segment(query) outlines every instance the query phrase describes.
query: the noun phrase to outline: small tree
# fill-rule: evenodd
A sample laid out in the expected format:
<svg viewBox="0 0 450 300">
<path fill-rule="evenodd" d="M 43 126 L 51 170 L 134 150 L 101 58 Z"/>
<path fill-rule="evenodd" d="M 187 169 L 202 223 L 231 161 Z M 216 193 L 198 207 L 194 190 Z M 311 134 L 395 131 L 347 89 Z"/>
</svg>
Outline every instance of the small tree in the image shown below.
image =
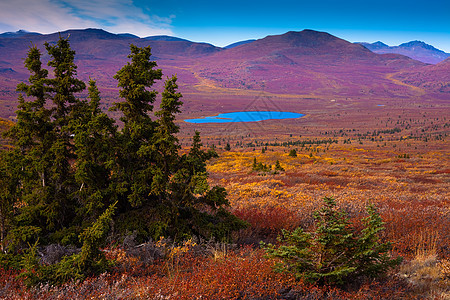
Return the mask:
<svg viewBox="0 0 450 300">
<path fill-rule="evenodd" d="M 289 153 L 289 156 L 293 157 L 297 157 L 297 151 L 295 149 L 291 149 Z"/>
<path fill-rule="evenodd" d="M 284 230 L 279 238 L 281 245 L 277 246 L 262 243 L 268 255 L 275 258 L 280 258 L 283 263 L 277 264 L 277 270 L 291 272 L 298 278 L 302 278 L 308 281 L 323 284 L 343 284 L 356 277 L 363 276 L 376 277 L 381 275 L 401 262 L 401 258 L 390 259 L 388 253 L 391 248 L 391 243 L 381 243 L 378 235 L 384 228 L 380 217 L 374 206 L 370 205 L 367 209 L 369 216 L 363 220 L 365 227 L 360 233 L 351 227 L 348 219 L 342 211 L 336 210 L 336 204 L 333 198 L 324 197 L 324 206 L 313 215 L 316 220 L 316 231 L 307 233 L 300 227 L 291 232 Z"/>
<path fill-rule="evenodd" d="M 255 156 L 253 162 L 252 167 L 252 171 L 265 172 L 270 172 L 271 170 L 271 166 L 269 165 L 264 164 L 260 162 L 257 162 L 257 161 Z"/>
<path fill-rule="evenodd" d="M 278 159 L 275 164 L 275 171 L 285 171 L 285 170 L 281 165 Z"/>
</svg>

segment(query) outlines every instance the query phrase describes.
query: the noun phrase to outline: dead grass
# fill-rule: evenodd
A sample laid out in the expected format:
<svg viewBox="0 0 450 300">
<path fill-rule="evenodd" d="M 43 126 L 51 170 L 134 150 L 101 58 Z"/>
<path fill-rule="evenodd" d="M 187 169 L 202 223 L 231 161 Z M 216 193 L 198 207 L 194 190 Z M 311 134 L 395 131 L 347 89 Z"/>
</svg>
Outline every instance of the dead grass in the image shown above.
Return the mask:
<svg viewBox="0 0 450 300">
<path fill-rule="evenodd" d="M 448 274 L 448 260 L 439 260 L 437 255 L 431 255 L 427 256 L 419 256 L 403 264 L 400 269 L 399 275 L 407 280 L 412 287 L 415 294 L 418 295 L 424 296 L 428 299 L 449 299 L 450 295 L 450 282 Z"/>
</svg>

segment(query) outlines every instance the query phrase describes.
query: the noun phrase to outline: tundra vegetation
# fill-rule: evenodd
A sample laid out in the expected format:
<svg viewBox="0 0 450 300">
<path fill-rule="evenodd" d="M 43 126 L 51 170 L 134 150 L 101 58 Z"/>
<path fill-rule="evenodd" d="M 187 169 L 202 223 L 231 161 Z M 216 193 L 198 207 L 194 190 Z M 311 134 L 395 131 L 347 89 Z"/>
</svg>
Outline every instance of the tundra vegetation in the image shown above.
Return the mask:
<svg viewBox="0 0 450 300">
<path fill-rule="evenodd" d="M 129 62 L 116 73 L 121 99 L 111 109 L 121 114 L 119 125 L 100 109 L 101 98 L 95 80 L 91 79 L 87 86 L 88 97 L 80 97 L 87 85 L 76 78 L 75 52 L 70 48 L 68 39 L 61 38 L 55 45 L 45 44 L 51 72 L 42 67 L 40 50 L 32 46 L 24 63 L 31 73 L 28 84 L 22 82 L 17 88 L 21 93 L 16 123 L 1 122 L 4 137 L 0 160 L 1 298 L 90 298 L 261 299 L 344 299 L 438 297 L 444 298 L 449 295 L 450 265 L 449 259 L 448 158 L 442 151 L 421 151 L 425 142 L 441 150 L 447 136 L 440 135 L 424 139 L 394 138 L 382 140 L 381 136 L 401 134 L 401 127 L 352 137 L 348 132 L 332 132 L 330 137 L 259 141 L 246 137 L 237 141 L 227 140 L 222 151 L 213 141 L 207 150 L 203 147 L 199 133 L 195 132 L 189 146 L 179 140 L 180 128 L 176 120 L 182 104 L 175 76 L 166 79 L 158 110 L 153 110 L 158 94 L 152 86 L 162 78 L 162 73 L 151 59 L 151 48 L 130 46 Z M 395 145 L 414 144 L 408 153 L 393 153 Z"/>
</svg>

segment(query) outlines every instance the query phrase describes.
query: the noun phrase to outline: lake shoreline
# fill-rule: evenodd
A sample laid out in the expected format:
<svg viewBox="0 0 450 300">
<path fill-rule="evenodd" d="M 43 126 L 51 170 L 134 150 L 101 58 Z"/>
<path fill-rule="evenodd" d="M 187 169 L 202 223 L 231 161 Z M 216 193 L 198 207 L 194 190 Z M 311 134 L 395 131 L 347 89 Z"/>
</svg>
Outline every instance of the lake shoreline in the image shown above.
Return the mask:
<svg viewBox="0 0 450 300">
<path fill-rule="evenodd" d="M 240 112 L 220 113 L 218 115 L 192 119 L 185 119 L 184 121 L 188 123 L 202 124 L 203 123 L 226 123 L 249 122 L 257 122 L 267 120 L 274 120 L 293 119 L 302 117 L 306 114 L 297 113 L 293 112 L 271 111 L 244 111 Z"/>
</svg>

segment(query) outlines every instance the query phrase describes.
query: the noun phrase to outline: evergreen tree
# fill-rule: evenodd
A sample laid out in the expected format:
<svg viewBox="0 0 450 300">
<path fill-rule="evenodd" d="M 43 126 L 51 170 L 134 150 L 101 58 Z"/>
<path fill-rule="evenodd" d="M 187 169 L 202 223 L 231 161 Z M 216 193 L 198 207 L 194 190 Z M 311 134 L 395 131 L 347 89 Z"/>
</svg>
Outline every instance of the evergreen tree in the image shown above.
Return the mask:
<svg viewBox="0 0 450 300">
<path fill-rule="evenodd" d="M 70 224 L 76 210 L 76 203 L 70 199 L 70 195 L 75 191 L 75 182 L 72 169 L 70 163 L 70 159 L 75 159 L 73 145 L 71 138 L 73 135 L 73 130 L 70 125 L 70 120 L 81 116 L 83 103 L 74 94 L 85 90 L 85 83 L 75 77 L 77 73 L 77 67 L 74 62 L 75 52 L 70 47 L 68 39 L 60 37 L 55 46 L 45 42 L 46 49 L 51 58 L 48 65 L 53 68 L 54 78 L 46 80 L 51 95 L 51 99 L 54 105 L 52 112 L 52 122 L 54 125 L 54 140 L 50 151 L 52 155 L 50 170 L 50 182 L 51 198 L 46 208 L 46 212 L 49 217 L 49 221 L 48 228 L 53 231 L 57 229 L 61 230 Z"/>
<path fill-rule="evenodd" d="M 9 187 L 9 194 L 20 195 L 21 208 L 15 216 L 15 226 L 9 233 L 10 244 L 14 247 L 37 237 L 37 233 L 47 226 L 49 219 L 46 209 L 50 192 L 48 186 L 51 162 L 53 157 L 50 150 L 54 139 L 53 126 L 51 122 L 51 111 L 45 107 L 48 96 L 47 79 L 48 71 L 42 68 L 42 64 L 40 60 L 41 54 L 35 46 L 31 47 L 25 60 L 25 65 L 30 72 L 29 84 L 20 83 L 16 89 L 32 99 L 27 102 L 20 93 L 17 115 L 17 122 L 5 135 L 11 139 L 12 143 L 16 147 L 10 155 L 4 160 L 12 170 L 16 170 L 15 174 L 9 173 L 8 181 L 17 183 L 15 192 Z"/>
<path fill-rule="evenodd" d="M 365 226 L 358 237 L 357 244 L 357 255 L 355 255 L 355 261 L 357 261 L 358 267 L 357 271 L 359 275 L 364 275 L 372 277 L 375 277 L 389 269 L 394 267 L 401 263 L 402 259 L 401 257 L 394 259 L 390 259 L 389 252 L 392 248 L 391 242 L 381 243 L 380 238 L 380 234 L 385 230 L 384 223 L 374 204 L 370 204 L 367 208 L 368 216 L 362 220 Z"/>
<path fill-rule="evenodd" d="M 231 232 L 247 227 L 245 223 L 230 213 L 226 208 L 230 204 L 226 197 L 226 192 L 224 188 L 219 186 L 210 187 L 207 182 L 206 161 L 213 157 L 217 157 L 217 153 L 211 149 L 207 151 L 202 150 L 202 145 L 199 132 L 197 130 L 194 135 L 192 145 L 188 154 L 180 157 L 180 163 L 178 169 L 172 177 L 169 190 L 170 192 L 172 205 L 170 234 L 177 236 L 188 236 L 193 234 L 205 237 L 213 237 L 219 239 L 229 239 Z"/>
<path fill-rule="evenodd" d="M 127 57 L 132 59 L 113 77 L 118 80 L 118 85 L 121 89 L 120 94 L 124 101 L 116 103 L 112 110 L 120 110 L 123 114 L 122 120 L 124 127 L 119 137 L 117 153 L 118 157 L 118 169 L 114 172 L 116 185 L 115 189 L 119 195 L 118 209 L 122 212 L 128 210 L 130 206 L 134 208 L 146 206 L 151 201 L 150 197 L 153 175 L 155 171 L 151 162 L 154 162 L 154 151 L 151 146 L 157 124 L 147 114 L 153 110 L 153 104 L 158 93 L 154 90 L 146 90 L 154 84 L 155 80 L 161 80 L 162 74 L 160 69 L 153 69 L 157 64 L 150 60 L 151 52 L 151 47 L 140 48 L 131 44 L 131 54 Z"/>
<path fill-rule="evenodd" d="M 22 92 L 28 97 L 33 97 L 35 100 L 26 101 L 21 93 L 19 96 L 19 102 L 17 114 L 17 122 L 5 135 L 10 138 L 15 146 L 17 146 L 22 156 L 22 170 L 32 176 L 36 174 L 41 182 L 42 187 L 45 187 L 48 175 L 49 159 L 50 159 L 49 150 L 52 141 L 54 137 L 52 133 L 53 127 L 50 119 L 51 111 L 44 106 L 48 97 L 48 89 L 46 85 L 48 71 L 42 68 L 42 64 L 40 60 L 41 54 L 39 50 L 35 46 L 30 48 L 25 63 L 26 68 L 30 71 L 29 84 L 19 83 L 17 87 L 17 91 Z M 32 181 L 30 177 L 23 183 Z M 32 185 L 31 189 L 35 188 Z"/>
<path fill-rule="evenodd" d="M 275 164 L 275 171 L 285 171 L 285 170 L 281 165 L 278 159 Z"/>
<path fill-rule="evenodd" d="M 227 210 L 226 190 L 221 187 L 210 188 L 207 182 L 206 161 L 218 155 L 213 150 L 203 151 L 199 133 L 194 134 L 192 147 L 188 153 L 179 155 L 180 146 L 176 134 L 180 131 L 175 119 L 182 104 L 175 76 L 166 80 L 160 108 L 155 114 L 158 119 L 154 122 L 150 117 L 157 92 L 149 89 L 161 76 L 161 70 L 155 70 L 156 64 L 150 60 L 150 48 L 131 47 L 130 62 L 117 73 L 122 101 L 115 104 L 114 109 L 122 111 L 123 130 L 118 131 L 114 121 L 99 109 L 100 95 L 95 81 L 90 80 L 88 101 L 77 99 L 76 93 L 83 91 L 86 85 L 76 78 L 75 52 L 71 50 L 68 39 L 60 38 L 56 45 L 44 44 L 51 59 L 48 65 L 54 69 L 54 78 L 47 78 L 48 72 L 41 68 L 40 53 L 35 46 L 30 49 L 25 64 L 31 73 L 29 84 L 20 84 L 17 89 L 33 100 L 19 96 L 18 122 L 6 134 L 13 142 L 15 149 L 0 155 L 0 235 L 2 247 L 8 242 L 8 249 L 12 254 L 22 256 L 22 264 L 30 278 L 59 282 L 72 278 L 82 279 L 88 274 L 102 271 L 108 265 L 99 249 L 108 234 L 125 234 L 135 231 L 144 239 L 168 236 L 178 239 L 194 235 L 223 238 L 246 225 Z M 82 246 L 81 253 L 69 256 L 53 266 L 41 266 L 36 256 L 39 245 L 54 243 Z M 117 226 L 113 233 L 109 225 L 112 220 Z"/>
<path fill-rule="evenodd" d="M 277 266 L 278 270 L 295 273 L 296 277 L 323 284 L 343 284 L 359 276 L 378 277 L 401 262 L 401 258 L 393 259 L 389 257 L 390 243 L 380 243 L 379 233 L 383 230 L 381 218 L 373 206 L 368 207 L 368 217 L 364 219 L 365 227 L 360 233 L 351 227 L 348 219 L 342 211 L 336 210 L 336 204 L 332 198 L 325 197 L 323 207 L 314 214 L 317 226 L 315 231 L 310 233 L 305 232 L 300 227 L 291 232 L 284 230 L 279 238 L 280 246 L 262 244 L 269 256 L 281 258 L 284 263 Z"/>
<path fill-rule="evenodd" d="M 52 59 L 48 63 L 49 66 L 53 68 L 54 78 L 47 80 L 49 90 L 52 94 L 52 100 L 55 106 L 52 116 L 57 127 L 61 134 L 70 135 L 70 132 L 64 127 L 68 125 L 70 118 L 77 117 L 76 112 L 76 107 L 80 105 L 81 101 L 75 97 L 75 93 L 83 91 L 86 87 L 84 82 L 76 78 L 77 72 L 77 67 L 74 62 L 75 56 L 75 51 L 70 48 L 69 39 L 60 37 L 55 46 L 45 42 L 45 48 Z"/>
<path fill-rule="evenodd" d="M 296 149 L 291 149 L 289 153 L 289 156 L 293 157 L 297 157 L 297 153 Z"/>
<path fill-rule="evenodd" d="M 14 211 L 15 211 L 14 207 L 17 203 L 17 199 L 20 197 L 20 189 L 18 188 L 21 182 L 19 174 L 21 173 L 21 164 L 16 163 L 21 161 L 20 153 L 17 151 L 2 151 L 0 154 L 0 236 L 1 250 L 3 253 L 6 249 L 6 238 L 8 231 L 13 224 Z"/>
<path fill-rule="evenodd" d="M 175 115 L 181 112 L 180 109 L 182 103 L 179 99 L 183 96 L 177 92 L 176 75 L 171 78 L 166 80 L 159 111 L 155 112 L 155 116 L 159 118 L 157 121 L 157 125 L 154 142 L 151 146 L 155 151 L 157 168 L 154 173 L 155 175 L 153 179 L 152 194 L 160 197 L 167 190 L 168 186 L 167 186 L 170 175 L 175 172 L 178 165 L 179 156 L 178 155 L 178 151 L 180 148 L 176 135 L 179 131 L 179 126 L 175 124 Z"/>
<path fill-rule="evenodd" d="M 59 41 L 54 45 L 45 44 L 51 59 L 48 65 L 54 68 L 54 78 L 48 79 L 48 71 L 42 68 L 39 50 L 35 47 L 30 48 L 24 65 L 32 72 L 28 84 L 22 83 L 18 85 L 17 90 L 24 93 L 33 100 L 27 101 L 19 95 L 19 109 L 17 113 L 17 122 L 6 135 L 11 138 L 13 144 L 17 146 L 16 150 L 15 163 L 21 166 L 18 174 L 21 204 L 15 215 L 15 226 L 10 232 L 11 245 L 18 245 L 25 242 L 31 242 L 39 235 L 42 241 L 58 240 L 66 234 L 57 232 L 70 226 L 73 220 L 76 204 L 70 196 L 75 189 L 75 183 L 72 167 L 69 161 L 75 159 L 71 139 L 72 129 L 70 125 L 70 120 L 81 116 L 83 103 L 75 97 L 74 93 L 82 91 L 84 87 L 84 83 L 74 77 L 76 73 L 76 66 L 74 62 L 74 51 L 70 49 L 69 41 L 60 37 Z M 47 100 L 52 100 L 54 105 L 49 110 Z"/>
<path fill-rule="evenodd" d="M 91 222 L 97 219 L 106 206 L 110 204 L 114 199 L 114 194 L 110 188 L 111 181 L 110 174 L 111 167 L 114 165 L 114 154 L 115 138 L 117 134 L 117 130 L 114 120 L 101 111 L 99 106 L 100 100 L 100 95 L 95 81 L 91 79 L 88 86 L 89 98 L 89 102 L 83 100 L 83 104 L 79 107 L 84 109 L 80 113 L 81 117 L 72 119 L 69 124 L 74 134 L 74 138 L 75 154 L 77 158 L 75 172 L 75 178 L 77 185 L 77 189 L 73 196 L 80 202 L 81 206 L 78 213 L 81 222 Z"/>
<path fill-rule="evenodd" d="M 177 92 L 176 76 L 166 80 L 159 111 L 155 113 L 157 120 L 153 122 L 147 114 L 152 111 L 157 91 L 145 89 L 151 87 L 155 81 L 161 78 L 161 70 L 154 70 L 156 63 L 150 61 L 150 47 L 141 48 L 131 45 L 131 61 L 118 72 L 115 77 L 122 88 L 120 94 L 124 101 L 117 103 L 113 109 L 123 111 L 124 127 L 119 137 L 118 162 L 117 177 L 112 179 L 119 194 L 119 223 L 123 230 L 136 230 L 142 234 L 156 238 L 162 235 L 175 237 L 181 239 L 186 235 L 223 236 L 244 225 L 223 208 L 228 205 L 224 188 L 215 187 L 211 189 L 207 183 L 206 160 L 218 155 L 213 151 L 203 151 L 198 131 L 194 136 L 192 146 L 188 154 L 180 156 L 178 152 L 180 148 L 176 135 L 180 129 L 175 123 L 175 115 L 180 112 L 181 103 L 181 94 Z"/>
<path fill-rule="evenodd" d="M 162 71 L 159 69 L 152 69 L 157 66 L 156 62 L 150 60 L 151 54 L 151 46 L 140 48 L 132 44 L 130 46 L 131 54 L 127 56 L 132 60 L 121 68 L 114 77 L 118 82 L 118 86 L 122 88 L 119 94 L 125 101 L 116 103 L 114 110 L 119 110 L 123 112 L 124 116 L 122 119 L 125 124 L 124 131 L 132 131 L 140 128 L 133 127 L 135 122 L 149 119 L 147 113 L 153 111 L 153 106 L 157 93 L 155 90 L 148 91 L 146 88 L 152 87 L 156 80 L 162 79 Z"/>
</svg>

